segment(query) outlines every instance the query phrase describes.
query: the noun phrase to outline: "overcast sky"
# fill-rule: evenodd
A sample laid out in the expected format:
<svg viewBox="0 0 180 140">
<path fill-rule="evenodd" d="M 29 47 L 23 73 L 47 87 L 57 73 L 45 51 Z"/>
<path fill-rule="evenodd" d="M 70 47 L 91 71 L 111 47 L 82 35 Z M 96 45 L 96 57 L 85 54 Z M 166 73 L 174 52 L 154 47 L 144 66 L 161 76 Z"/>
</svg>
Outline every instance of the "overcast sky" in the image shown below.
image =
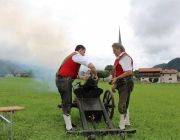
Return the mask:
<svg viewBox="0 0 180 140">
<path fill-rule="evenodd" d="M 49 68 L 58 69 L 63 60 L 69 53 L 73 52 L 76 45 L 81 44 L 87 48 L 86 53 L 90 60 L 98 69 L 103 70 L 108 65 L 113 65 L 115 57 L 112 51 L 111 45 L 115 42 L 118 42 L 119 28 L 120 26 L 122 44 L 126 47 L 126 52 L 134 59 L 134 69 L 143 68 L 150 68 L 157 64 L 166 63 L 172 59 L 180 56 L 180 7 L 180 0 L 155 0 L 151 1 L 147 0 L 88 0 L 90 1 L 84 0 L 0 0 L 0 59 L 16 61 L 27 64 L 42 66 Z M 81 69 L 86 70 L 86 69 L 82 67 Z"/>
</svg>

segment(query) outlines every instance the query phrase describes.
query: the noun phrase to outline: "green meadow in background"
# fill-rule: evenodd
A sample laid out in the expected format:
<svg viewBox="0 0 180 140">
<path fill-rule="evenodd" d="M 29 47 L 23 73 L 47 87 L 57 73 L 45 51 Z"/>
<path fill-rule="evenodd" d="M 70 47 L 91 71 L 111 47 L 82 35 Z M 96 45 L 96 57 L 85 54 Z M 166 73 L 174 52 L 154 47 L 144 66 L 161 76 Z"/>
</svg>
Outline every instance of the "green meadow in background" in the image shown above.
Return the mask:
<svg viewBox="0 0 180 140">
<path fill-rule="evenodd" d="M 0 107 L 5 106 L 21 106 L 26 109 L 22 111 L 17 111 L 13 116 L 13 134 L 15 140 L 81 140 L 85 140 L 88 138 L 81 135 L 72 135 L 66 134 L 64 127 L 64 122 L 61 110 L 56 106 L 61 102 L 59 94 L 55 88 L 54 89 L 50 86 L 46 79 L 20 78 L 10 78 L 0 77 Z M 137 132 L 136 134 L 126 135 L 126 140 L 180 140 L 180 125 L 179 127 L 180 119 L 180 84 L 142 84 L 138 82 L 135 82 L 135 87 L 133 92 L 132 92 L 129 109 L 130 109 L 130 116 L 131 126 L 126 129 L 136 128 Z M 77 130 L 83 130 L 79 114 L 79 110 L 76 108 L 72 108 L 72 121 L 77 124 Z M 118 92 L 114 93 L 116 106 L 114 116 L 112 122 L 115 128 L 119 127 L 118 126 L 119 120 L 119 113 L 117 108 L 118 100 Z M 8 140 L 10 137 L 10 129 L 8 124 L 6 133 L 3 132 L 3 122 L 1 120 L 0 124 L 2 127 L 0 127 L 0 140 Z M 104 136 L 96 135 L 96 140 L 115 140 L 120 139 L 120 135 L 113 135 L 109 134 Z M 99 81 L 98 86 L 104 90 L 102 98 L 106 89 L 112 89 L 108 82 Z M 107 125 L 104 122 L 103 117 L 101 122 L 95 124 L 97 129 L 108 129 Z M 90 122 L 89 125 L 90 129 L 94 129 Z M 50 84 L 55 87 L 55 83 Z"/>
</svg>

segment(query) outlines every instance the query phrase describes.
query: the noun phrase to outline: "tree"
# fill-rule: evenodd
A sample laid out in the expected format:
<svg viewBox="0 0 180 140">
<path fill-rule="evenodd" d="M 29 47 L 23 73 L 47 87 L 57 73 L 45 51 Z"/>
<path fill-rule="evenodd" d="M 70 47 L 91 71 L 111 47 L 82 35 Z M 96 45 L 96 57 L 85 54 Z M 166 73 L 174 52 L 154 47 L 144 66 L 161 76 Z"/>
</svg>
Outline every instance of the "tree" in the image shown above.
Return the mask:
<svg viewBox="0 0 180 140">
<path fill-rule="evenodd" d="M 133 73 L 134 76 L 138 79 L 140 79 L 140 74 L 138 70 L 135 70 Z"/>
<path fill-rule="evenodd" d="M 113 65 L 107 65 L 104 70 L 109 70 L 107 71 L 111 72 L 113 68 Z"/>
<path fill-rule="evenodd" d="M 102 70 L 98 70 L 97 73 L 98 78 L 102 78 L 103 77 Z"/>
<path fill-rule="evenodd" d="M 34 73 L 33 70 L 30 70 L 28 73 L 29 77 L 34 77 Z"/>
<path fill-rule="evenodd" d="M 101 71 L 103 70 L 100 70 L 97 72 L 98 78 L 103 78 L 103 82 L 105 77 L 106 79 L 109 75 L 110 77 L 110 72 L 107 70 Z"/>
</svg>

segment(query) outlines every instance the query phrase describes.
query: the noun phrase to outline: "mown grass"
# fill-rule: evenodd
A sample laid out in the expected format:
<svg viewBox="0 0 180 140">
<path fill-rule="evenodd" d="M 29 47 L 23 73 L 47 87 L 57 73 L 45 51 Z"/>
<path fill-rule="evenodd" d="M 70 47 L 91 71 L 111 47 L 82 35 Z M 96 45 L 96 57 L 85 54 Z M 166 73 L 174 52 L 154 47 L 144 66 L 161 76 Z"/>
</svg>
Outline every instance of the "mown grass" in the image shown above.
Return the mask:
<svg viewBox="0 0 180 140">
<path fill-rule="evenodd" d="M 80 140 L 86 140 L 87 138 L 83 136 L 79 135 L 68 135 L 64 130 L 64 123 L 61 111 L 57 106 L 60 102 L 60 97 L 56 89 L 52 90 L 53 88 L 49 86 L 49 82 L 45 79 L 17 78 L 0 78 L 0 106 L 11 106 L 16 105 L 25 107 L 25 110 L 16 112 L 13 116 L 14 138 L 17 140 Z M 126 139 L 131 140 L 178 140 L 180 137 L 180 129 L 179 125 L 180 121 L 180 84 L 145 84 L 135 83 L 135 87 L 133 92 L 131 96 L 130 107 L 130 116 L 131 126 L 126 129 L 136 128 L 137 133 L 132 135 L 126 135 Z M 77 124 L 77 129 L 82 130 L 81 122 L 78 109 L 72 107 L 72 118 L 73 122 Z M 116 140 L 121 138 L 117 135 L 111 135 L 101 136 L 97 135 L 96 138 L 98 140 L 104 139 L 105 140 Z M 3 133 L 3 124 L 0 130 L 0 140 L 8 140 L 10 131 L 8 125 L 7 129 L 7 133 Z M 116 106 L 114 116 L 112 122 L 115 128 L 118 126 L 119 118 L 119 114 Z M 99 82 L 98 86 L 105 90 L 110 89 L 110 85 L 106 82 Z M 106 125 L 102 119 L 102 122 L 95 125 L 99 129 L 108 129 Z M 118 93 L 115 93 L 115 101 L 117 107 L 118 99 Z M 93 128 L 91 124 L 89 128 Z M 53 82 L 50 84 L 55 85 Z"/>
</svg>

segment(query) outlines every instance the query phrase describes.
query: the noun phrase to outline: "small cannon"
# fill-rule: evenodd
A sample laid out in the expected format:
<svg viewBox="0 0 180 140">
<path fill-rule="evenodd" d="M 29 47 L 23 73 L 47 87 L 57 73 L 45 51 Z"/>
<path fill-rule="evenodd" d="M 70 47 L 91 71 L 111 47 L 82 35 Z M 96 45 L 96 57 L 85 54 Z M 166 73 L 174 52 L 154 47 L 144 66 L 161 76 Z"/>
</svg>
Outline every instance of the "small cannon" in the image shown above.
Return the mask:
<svg viewBox="0 0 180 140">
<path fill-rule="evenodd" d="M 120 134 L 120 137 L 124 140 L 125 140 L 125 133 L 136 133 L 136 129 L 127 130 L 123 130 L 114 128 L 111 122 L 111 120 L 113 117 L 115 105 L 114 100 L 114 96 L 111 90 L 106 90 L 103 97 L 103 100 L 100 99 L 100 95 L 103 93 L 103 89 L 99 88 L 98 85 L 98 81 L 93 79 L 94 78 L 90 77 L 89 78 L 82 86 L 80 82 L 79 82 L 73 87 L 73 91 L 75 95 L 75 99 L 71 106 L 71 107 L 75 107 L 79 109 L 79 112 L 81 120 L 82 125 L 84 130 L 82 131 L 75 131 L 69 132 L 67 133 L 76 134 L 83 134 L 83 135 L 88 137 L 88 139 L 93 140 L 95 140 L 95 135 L 98 134 L 104 135 L 109 133 L 112 134 Z M 109 129 L 97 129 L 94 122 L 100 122 L 102 118 L 103 117 L 106 124 L 108 125 Z M 92 123 L 94 130 L 90 130 L 88 126 L 88 120 Z M 63 106 L 61 104 L 57 106 L 60 108 Z"/>
</svg>

